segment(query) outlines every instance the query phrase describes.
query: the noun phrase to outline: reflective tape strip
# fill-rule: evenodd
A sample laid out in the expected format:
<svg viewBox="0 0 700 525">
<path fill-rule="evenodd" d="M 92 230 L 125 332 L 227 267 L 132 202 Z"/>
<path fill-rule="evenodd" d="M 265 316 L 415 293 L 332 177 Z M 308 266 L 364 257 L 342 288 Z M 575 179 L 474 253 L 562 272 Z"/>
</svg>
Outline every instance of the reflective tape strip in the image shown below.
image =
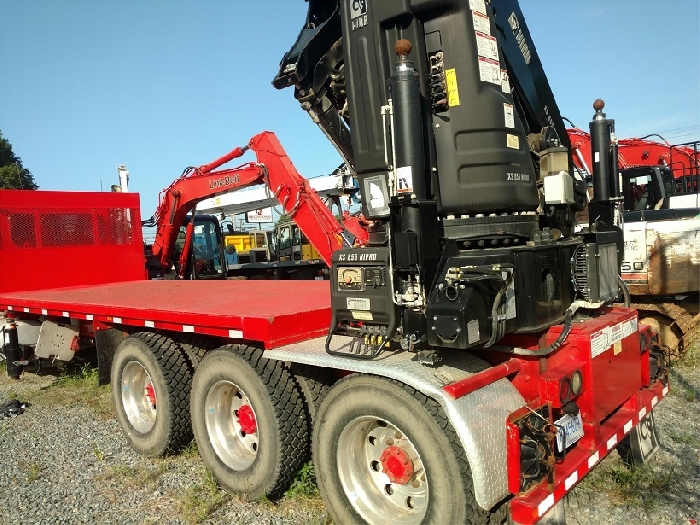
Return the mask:
<svg viewBox="0 0 700 525">
<path fill-rule="evenodd" d="M 600 458 L 599 452 L 597 452 L 591 456 L 588 460 L 588 467 L 589 469 L 599 462 Z"/>
<path fill-rule="evenodd" d="M 192 333 L 195 331 L 194 328 L 194 326 L 190 325 L 183 325 L 182 330 L 183 332 Z"/>
<path fill-rule="evenodd" d="M 538 516 L 540 517 L 544 515 L 554 504 L 554 494 L 549 494 L 537 507 Z"/>
</svg>

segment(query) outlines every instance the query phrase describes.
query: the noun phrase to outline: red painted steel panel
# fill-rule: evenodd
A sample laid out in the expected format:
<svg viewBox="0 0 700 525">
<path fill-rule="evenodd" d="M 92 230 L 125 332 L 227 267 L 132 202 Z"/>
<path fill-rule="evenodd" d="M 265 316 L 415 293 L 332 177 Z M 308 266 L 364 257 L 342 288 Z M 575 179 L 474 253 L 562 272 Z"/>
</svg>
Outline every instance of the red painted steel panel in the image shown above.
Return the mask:
<svg viewBox="0 0 700 525">
<path fill-rule="evenodd" d="M 146 278 L 145 264 L 138 194 L 122 193 L 66 192 L 15 190 L 0 190 L 0 291 L 32 290 L 133 280 Z"/>
<path fill-rule="evenodd" d="M 642 388 L 642 359 L 648 359 L 647 354 L 641 354 L 636 310 L 621 308 L 614 308 L 597 318 L 574 324 L 567 342 L 568 352 L 557 355 L 548 362 L 550 366 L 564 365 L 571 363 L 581 362 L 584 376 L 584 390 L 578 401 L 585 421 L 596 424 L 604 420 L 634 392 Z M 547 336 L 547 344 L 552 341 L 560 334 L 561 326 L 551 328 Z"/>
<path fill-rule="evenodd" d="M 243 339 L 261 342 L 268 348 L 326 334 L 330 324 L 330 289 L 328 281 L 156 281 L 144 280 L 93 286 L 6 293 L 0 292 L 0 310 L 10 307 L 21 312 L 23 308 L 38 309 L 63 313 L 89 315 L 106 322 L 117 322 L 105 317 L 120 318 L 122 323 L 137 326 L 149 326 L 144 322 L 151 321 L 156 328 L 168 323 L 168 328 L 200 333 L 227 334 L 229 330 L 241 331 Z"/>
</svg>

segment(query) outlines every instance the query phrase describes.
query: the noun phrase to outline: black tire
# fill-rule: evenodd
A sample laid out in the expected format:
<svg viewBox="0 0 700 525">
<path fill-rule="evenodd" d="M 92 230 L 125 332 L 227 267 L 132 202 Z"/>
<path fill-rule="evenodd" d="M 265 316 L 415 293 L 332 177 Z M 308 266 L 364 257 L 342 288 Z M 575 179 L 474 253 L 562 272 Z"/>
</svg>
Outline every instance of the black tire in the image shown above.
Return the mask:
<svg viewBox="0 0 700 525">
<path fill-rule="evenodd" d="M 314 419 L 320 405 L 324 399 L 332 385 L 336 382 L 336 378 L 329 369 L 297 363 L 293 363 L 290 369 L 296 380 L 303 395 L 306 404 L 309 421 L 313 424 Z"/>
<path fill-rule="evenodd" d="M 382 512 L 393 515 L 392 523 L 419 523 L 440 525 L 447 524 L 487 524 L 492 516 L 476 505 L 470 468 L 456 434 L 438 403 L 412 388 L 396 381 L 370 375 L 351 375 L 341 380 L 331 388 L 319 410 L 313 430 L 312 449 L 318 488 L 335 523 L 377 523 L 390 521 Z M 408 456 L 414 457 L 410 470 L 402 473 L 410 479 L 379 486 L 384 478 L 375 474 L 384 464 L 381 456 L 379 461 L 370 459 L 388 450 L 393 453 L 397 446 L 406 451 Z M 501 511 L 499 516 L 492 524 L 506 518 Z M 338 458 L 348 459 L 346 463 L 339 462 Z M 350 499 L 346 493 L 353 494 L 354 501 Z"/>
<path fill-rule="evenodd" d="M 184 334 L 178 334 L 177 341 L 184 350 L 189 361 L 193 372 L 194 372 L 206 353 L 218 347 L 216 339 L 206 335 L 191 333 Z"/>
<path fill-rule="evenodd" d="M 174 340 L 159 334 L 142 332 L 127 336 L 117 347 L 112 365 L 111 374 L 112 393 L 115 405 L 116 416 L 129 443 L 137 451 L 148 456 L 160 456 L 178 451 L 192 440 L 189 410 L 189 399 L 192 380 L 192 372 L 182 349 Z M 145 392 L 140 394 L 134 392 L 139 385 L 148 387 L 148 375 L 154 392 L 154 398 L 149 398 Z M 154 410 L 148 411 L 148 402 Z"/>
<path fill-rule="evenodd" d="M 262 350 L 244 345 L 227 345 L 206 354 L 196 371 L 193 383 L 191 403 L 192 425 L 199 452 L 207 468 L 211 470 L 223 488 L 253 501 L 262 497 L 277 498 L 288 488 L 305 460 L 309 445 L 308 423 L 302 397 L 291 374 L 282 362 L 264 359 Z M 246 431 L 235 405 L 241 409 L 246 405 L 253 410 L 253 427 L 248 419 Z M 240 437 L 236 440 L 230 439 L 232 434 Z"/>
</svg>

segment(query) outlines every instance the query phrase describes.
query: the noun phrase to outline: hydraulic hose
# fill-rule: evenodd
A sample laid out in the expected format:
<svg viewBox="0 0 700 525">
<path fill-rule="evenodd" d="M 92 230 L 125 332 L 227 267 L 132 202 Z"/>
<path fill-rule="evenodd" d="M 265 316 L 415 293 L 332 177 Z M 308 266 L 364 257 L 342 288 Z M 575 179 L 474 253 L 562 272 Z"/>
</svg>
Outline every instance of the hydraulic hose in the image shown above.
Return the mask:
<svg viewBox="0 0 700 525">
<path fill-rule="evenodd" d="M 629 308 L 631 304 L 631 299 L 629 290 L 626 284 L 620 275 L 618 278 L 619 286 L 622 291 L 624 299 L 624 307 Z"/>
</svg>

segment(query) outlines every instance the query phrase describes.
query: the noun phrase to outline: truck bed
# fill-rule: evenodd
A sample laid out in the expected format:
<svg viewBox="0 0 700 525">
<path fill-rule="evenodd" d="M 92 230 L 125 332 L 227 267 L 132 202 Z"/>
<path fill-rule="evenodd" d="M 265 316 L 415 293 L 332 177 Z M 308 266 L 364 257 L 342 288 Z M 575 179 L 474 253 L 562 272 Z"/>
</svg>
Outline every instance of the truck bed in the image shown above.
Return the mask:
<svg viewBox="0 0 700 525">
<path fill-rule="evenodd" d="M 175 281 L 139 280 L 106 284 L 30 291 L 0 292 L 0 310 L 18 311 L 140 327 L 199 333 L 258 342 L 269 348 L 317 337 L 327 333 L 330 321 L 330 290 L 328 281 Z"/>
</svg>

